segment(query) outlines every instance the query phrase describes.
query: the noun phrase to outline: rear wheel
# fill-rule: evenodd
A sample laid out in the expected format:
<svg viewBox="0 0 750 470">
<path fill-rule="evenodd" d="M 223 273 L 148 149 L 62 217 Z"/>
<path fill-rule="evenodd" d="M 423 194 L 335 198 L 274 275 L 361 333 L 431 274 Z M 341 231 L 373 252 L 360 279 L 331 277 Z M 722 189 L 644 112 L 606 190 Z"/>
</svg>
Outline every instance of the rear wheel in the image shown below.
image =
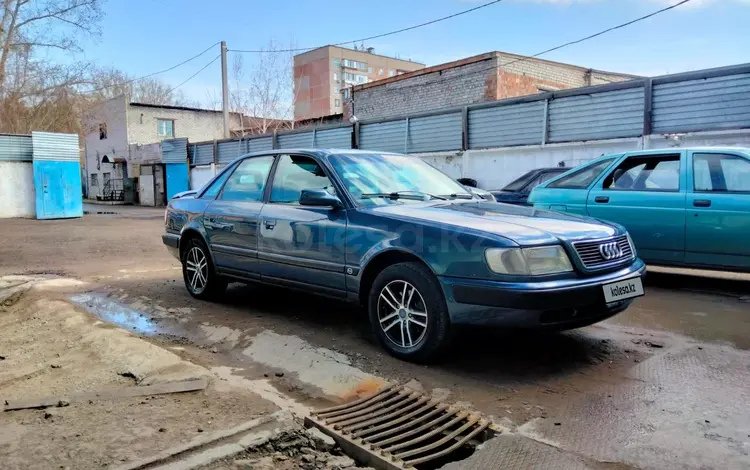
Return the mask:
<svg viewBox="0 0 750 470">
<path fill-rule="evenodd" d="M 214 299 L 225 291 L 227 287 L 227 281 L 223 278 L 216 274 L 209 252 L 204 242 L 196 238 L 190 238 L 187 243 L 182 259 L 182 265 L 183 277 L 187 290 L 193 297 L 205 300 Z"/>
<path fill-rule="evenodd" d="M 368 302 L 368 311 L 371 325 L 380 342 L 392 355 L 407 360 L 420 362 L 433 358 L 449 344 L 450 321 L 443 293 L 437 280 L 430 270 L 420 263 L 406 262 L 389 266 L 377 275 L 370 291 Z"/>
</svg>

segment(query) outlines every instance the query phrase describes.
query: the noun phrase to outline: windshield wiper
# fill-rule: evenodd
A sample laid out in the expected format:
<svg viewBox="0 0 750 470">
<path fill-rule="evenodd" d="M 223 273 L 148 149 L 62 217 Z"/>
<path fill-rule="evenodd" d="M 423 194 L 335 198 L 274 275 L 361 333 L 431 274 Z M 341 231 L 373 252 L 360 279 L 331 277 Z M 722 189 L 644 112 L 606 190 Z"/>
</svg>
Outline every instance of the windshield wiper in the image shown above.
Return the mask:
<svg viewBox="0 0 750 470">
<path fill-rule="evenodd" d="M 425 200 L 425 198 L 434 199 L 446 200 L 446 197 L 431 194 L 419 191 L 411 190 L 404 190 L 390 193 L 365 193 L 360 196 L 361 199 L 378 198 L 388 198 L 392 200 L 404 199 L 409 200 Z"/>
<path fill-rule="evenodd" d="M 463 194 L 453 193 L 449 195 L 442 195 L 441 197 L 445 199 L 473 199 L 474 197 L 470 194 Z"/>
</svg>

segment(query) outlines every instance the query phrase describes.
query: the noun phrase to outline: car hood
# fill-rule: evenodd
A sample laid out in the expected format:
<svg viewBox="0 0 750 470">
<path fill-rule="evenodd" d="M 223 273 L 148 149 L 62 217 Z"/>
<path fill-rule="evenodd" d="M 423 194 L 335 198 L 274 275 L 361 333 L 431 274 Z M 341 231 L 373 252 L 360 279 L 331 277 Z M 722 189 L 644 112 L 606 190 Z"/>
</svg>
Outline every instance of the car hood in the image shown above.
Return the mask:
<svg viewBox="0 0 750 470">
<path fill-rule="evenodd" d="M 616 227 L 593 219 L 527 207 L 488 202 L 431 201 L 426 203 L 406 204 L 396 204 L 367 209 L 378 215 L 417 222 L 444 224 L 502 236 L 524 246 L 555 243 L 559 241 L 574 241 L 586 239 L 599 239 L 611 237 L 619 233 Z"/>
</svg>

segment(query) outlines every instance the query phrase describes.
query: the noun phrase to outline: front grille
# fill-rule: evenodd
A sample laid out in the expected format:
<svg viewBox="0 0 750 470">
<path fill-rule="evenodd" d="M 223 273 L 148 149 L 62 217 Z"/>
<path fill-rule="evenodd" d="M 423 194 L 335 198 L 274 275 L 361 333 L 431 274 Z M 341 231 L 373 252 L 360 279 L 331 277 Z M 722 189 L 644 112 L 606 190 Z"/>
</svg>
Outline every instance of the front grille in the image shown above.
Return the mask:
<svg viewBox="0 0 750 470">
<path fill-rule="evenodd" d="M 634 259 L 634 253 L 627 236 L 623 235 L 615 238 L 603 240 L 577 242 L 573 243 L 576 252 L 583 266 L 588 269 L 595 269 L 620 264 Z M 614 242 L 622 251 L 622 256 L 612 259 L 606 259 L 599 250 L 601 245 Z"/>
</svg>

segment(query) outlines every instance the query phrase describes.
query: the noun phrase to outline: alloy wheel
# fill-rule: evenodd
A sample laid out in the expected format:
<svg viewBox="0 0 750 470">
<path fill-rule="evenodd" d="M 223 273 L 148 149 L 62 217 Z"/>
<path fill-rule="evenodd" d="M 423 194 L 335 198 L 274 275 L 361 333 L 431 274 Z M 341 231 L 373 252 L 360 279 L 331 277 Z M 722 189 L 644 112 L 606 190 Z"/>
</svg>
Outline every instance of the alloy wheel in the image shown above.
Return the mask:
<svg viewBox="0 0 750 470">
<path fill-rule="evenodd" d="M 423 297 L 416 287 L 406 281 L 396 280 L 387 284 L 380 293 L 377 304 L 379 325 L 386 337 L 397 346 L 404 348 L 410 348 L 420 343 L 425 337 L 428 326 L 428 313 Z"/>
<path fill-rule="evenodd" d="M 186 264 L 187 278 L 191 291 L 196 294 L 202 293 L 206 286 L 208 278 L 208 261 L 202 249 L 195 246 L 190 249 L 186 258 Z"/>
</svg>

